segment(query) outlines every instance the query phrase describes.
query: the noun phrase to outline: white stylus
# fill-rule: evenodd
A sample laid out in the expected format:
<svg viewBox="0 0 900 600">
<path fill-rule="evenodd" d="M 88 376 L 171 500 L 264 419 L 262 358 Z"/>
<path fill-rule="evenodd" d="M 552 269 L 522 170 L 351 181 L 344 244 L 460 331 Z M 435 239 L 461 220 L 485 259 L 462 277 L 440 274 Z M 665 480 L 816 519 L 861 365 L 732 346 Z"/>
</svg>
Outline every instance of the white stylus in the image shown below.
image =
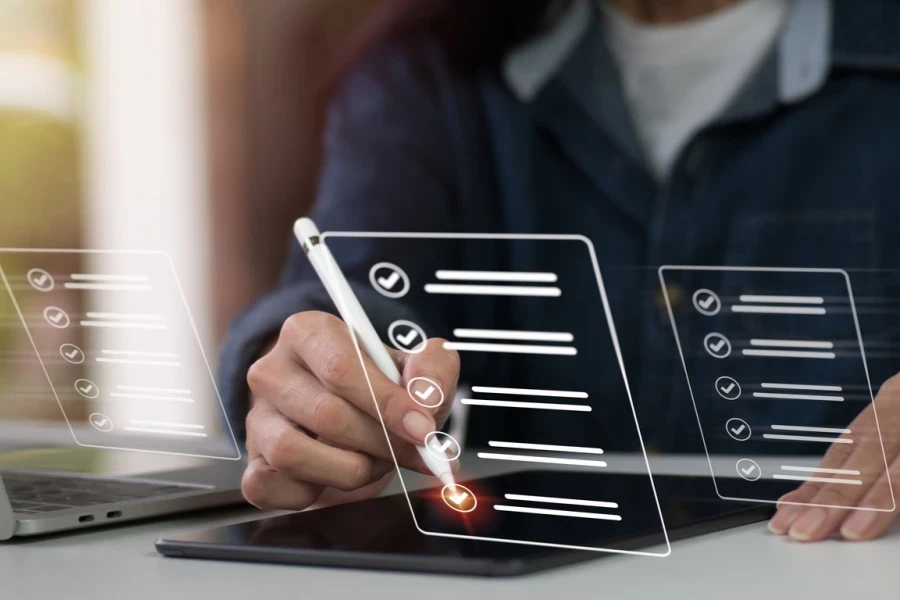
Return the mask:
<svg viewBox="0 0 900 600">
<path fill-rule="evenodd" d="M 342 318 L 353 330 L 363 350 L 381 371 L 397 385 L 401 385 L 402 377 L 396 365 L 378 335 L 330 251 L 322 241 L 320 233 L 313 221 L 307 218 L 301 218 L 295 222 L 294 233 L 329 295 L 336 306 Z M 423 446 L 417 446 L 417 450 L 432 473 L 446 485 L 455 485 L 450 461 L 440 459 Z"/>
</svg>

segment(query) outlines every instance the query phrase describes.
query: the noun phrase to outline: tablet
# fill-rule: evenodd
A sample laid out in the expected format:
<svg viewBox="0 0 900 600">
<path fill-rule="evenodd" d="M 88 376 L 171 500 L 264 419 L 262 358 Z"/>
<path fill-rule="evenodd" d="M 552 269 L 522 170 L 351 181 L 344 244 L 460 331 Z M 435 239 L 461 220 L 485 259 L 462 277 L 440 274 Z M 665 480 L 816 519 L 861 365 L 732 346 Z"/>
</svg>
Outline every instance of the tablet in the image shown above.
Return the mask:
<svg viewBox="0 0 900 600">
<path fill-rule="evenodd" d="M 155 546 L 163 556 L 255 562 L 497 576 L 522 574 L 611 555 L 603 552 L 579 551 L 547 546 L 497 542 L 422 534 L 414 524 L 406 497 L 401 494 L 312 511 L 259 520 L 159 540 Z M 463 533 L 501 536 L 511 528 L 524 526 L 550 528 L 559 536 L 575 545 L 590 544 L 617 550 L 635 550 L 664 546 L 666 541 L 658 531 L 658 516 L 620 506 L 622 517 L 603 539 L 584 540 L 584 530 L 596 536 L 596 529 L 579 527 L 579 520 L 545 514 L 525 525 L 513 515 L 491 510 L 462 514 L 448 509 L 438 488 L 411 493 L 411 501 L 445 528 L 450 521 Z M 771 505 L 758 505 L 719 499 L 709 477 L 656 476 L 655 480 L 669 537 L 673 541 L 769 519 L 775 511 Z M 479 491 L 479 498 L 489 499 L 492 488 L 508 489 L 511 477 L 554 490 L 569 479 L 559 478 L 560 473 L 527 471 L 462 484 Z M 606 474 L 607 484 L 624 491 L 627 498 L 629 488 L 642 486 L 646 475 Z M 773 493 L 791 489 L 773 481 L 759 483 L 781 487 Z M 567 495 L 577 495 L 578 490 L 563 490 Z"/>
</svg>

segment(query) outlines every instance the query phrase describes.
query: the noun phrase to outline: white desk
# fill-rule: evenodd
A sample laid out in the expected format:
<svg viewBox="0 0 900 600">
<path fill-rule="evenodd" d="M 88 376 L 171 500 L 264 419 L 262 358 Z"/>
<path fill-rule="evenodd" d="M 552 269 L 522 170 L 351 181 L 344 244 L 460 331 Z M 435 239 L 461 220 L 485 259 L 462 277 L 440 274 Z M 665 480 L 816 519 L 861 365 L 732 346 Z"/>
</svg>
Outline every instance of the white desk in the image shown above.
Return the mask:
<svg viewBox="0 0 900 600">
<path fill-rule="evenodd" d="M 171 600 L 209 598 L 256 600 L 358 598 L 369 600 L 392 598 L 465 600 L 603 598 L 630 600 L 728 600 L 748 598 L 846 600 L 863 596 L 886 600 L 900 595 L 900 530 L 877 542 L 854 544 L 835 541 L 803 546 L 769 534 L 762 523 L 675 543 L 668 558 L 615 556 L 523 577 L 496 579 L 188 560 L 162 558 L 153 549 L 155 539 L 197 529 L 247 520 L 259 514 L 249 509 L 236 509 L 203 516 L 185 517 L 0 545 L 0 597 L 4 600 L 127 600 L 136 599 Z M 656 459 L 651 462 L 655 473 L 694 472 L 709 474 L 706 459 Z"/>
</svg>

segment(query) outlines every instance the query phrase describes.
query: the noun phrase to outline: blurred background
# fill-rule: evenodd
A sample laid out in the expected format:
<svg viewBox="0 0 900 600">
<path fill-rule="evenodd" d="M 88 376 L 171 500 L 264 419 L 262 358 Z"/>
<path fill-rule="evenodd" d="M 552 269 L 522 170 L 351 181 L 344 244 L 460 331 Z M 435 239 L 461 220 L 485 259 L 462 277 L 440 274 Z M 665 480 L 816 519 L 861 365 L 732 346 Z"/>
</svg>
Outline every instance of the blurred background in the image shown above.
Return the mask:
<svg viewBox="0 0 900 600">
<path fill-rule="evenodd" d="M 208 353 L 212 359 L 232 317 L 275 282 L 290 241 L 290 224 L 311 203 L 317 170 L 325 91 L 350 42 L 383 2 L 379 0 L 155 0 L 146 3 L 117 0 L 0 0 L 0 247 L 163 250 L 171 254 Z M 46 382 L 28 357 L 34 351 L 16 323 L 0 323 L 0 389 L 17 390 L 17 399 L 46 392 Z M 0 419 L 61 419 L 50 403 L 0 402 Z M 12 310 L 5 292 L 0 295 L 0 315 L 8 322 Z M 58 264 L 60 272 L 79 265 Z M 77 299 L 56 298 L 60 306 Z M 77 254 L 59 261 L 78 261 Z"/>
</svg>

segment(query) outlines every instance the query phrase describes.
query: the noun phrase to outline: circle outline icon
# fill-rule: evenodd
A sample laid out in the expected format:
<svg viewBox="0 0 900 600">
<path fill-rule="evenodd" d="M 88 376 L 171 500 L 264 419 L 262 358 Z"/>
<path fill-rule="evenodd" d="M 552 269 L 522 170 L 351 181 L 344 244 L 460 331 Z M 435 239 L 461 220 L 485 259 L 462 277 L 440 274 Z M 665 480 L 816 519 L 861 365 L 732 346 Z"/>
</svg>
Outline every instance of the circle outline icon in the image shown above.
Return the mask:
<svg viewBox="0 0 900 600">
<path fill-rule="evenodd" d="M 70 343 L 67 343 L 60 346 L 59 352 L 63 359 L 67 362 L 74 365 L 78 365 L 84 363 L 86 357 L 84 352 L 80 348 L 75 345 Z M 69 358 L 66 354 L 66 349 L 72 349 L 77 351 L 81 359 L 77 359 Z"/>
<path fill-rule="evenodd" d="M 369 271 L 369 280 L 372 286 L 377 292 L 386 297 L 393 299 L 397 299 L 406 295 L 409 291 L 411 287 L 410 279 L 403 269 L 393 263 L 387 262 L 379 262 L 372 266 Z M 399 291 L 394 292 L 383 289 L 376 276 L 379 269 L 390 269 L 399 275 L 403 283 L 403 285 Z"/>
<path fill-rule="evenodd" d="M 449 434 L 438 431 L 433 431 L 426 435 L 424 442 L 424 444 L 429 453 L 436 458 L 449 462 L 456 460 L 461 456 L 461 447 L 457 440 Z M 455 444 L 455 449 L 450 456 L 442 452 L 438 453 L 437 449 L 432 448 L 431 442 L 436 439 L 448 439 Z"/>
<path fill-rule="evenodd" d="M 703 346 L 709 355 L 717 359 L 724 359 L 731 355 L 732 349 L 731 343 L 725 335 L 717 332 L 711 332 L 704 337 Z M 723 355 L 717 355 L 710 349 L 708 343 L 710 339 L 716 337 L 717 337 L 724 341 L 726 346 L 727 350 Z"/>
<path fill-rule="evenodd" d="M 39 292 L 46 293 L 52 291 L 55 287 L 55 281 L 51 274 L 43 269 L 37 268 L 33 268 L 28 271 L 26 277 L 32 288 Z M 33 280 L 33 275 L 38 274 L 45 276 L 48 281 L 48 285 L 43 287 L 37 284 Z"/>
<path fill-rule="evenodd" d="M 705 316 L 715 316 L 721 311 L 722 305 L 721 301 L 717 294 L 711 290 L 704 288 L 702 288 L 695 291 L 692 297 L 692 302 L 696 310 L 701 314 Z M 699 296 L 702 294 L 707 294 L 715 299 L 715 309 L 704 309 L 699 303 Z"/>
<path fill-rule="evenodd" d="M 426 408 L 436 408 L 442 405 L 445 399 L 443 391 L 438 383 L 426 377 L 416 377 L 409 380 L 407 384 L 407 391 L 411 398 L 418 404 Z M 425 404 L 420 397 L 413 393 L 412 387 L 415 381 L 425 381 L 435 388 L 435 390 L 439 395 L 439 399 L 437 403 L 433 404 Z"/>
<path fill-rule="evenodd" d="M 97 399 L 100 395 L 100 388 L 93 382 L 87 379 L 79 379 L 75 381 L 74 387 L 77 393 L 83 397 L 89 399 Z M 94 388 L 91 393 L 86 393 L 81 390 L 79 386 L 85 384 L 90 384 Z"/>
<path fill-rule="evenodd" d="M 741 442 L 748 441 L 752 435 L 752 430 L 749 424 L 742 419 L 735 417 L 728 420 L 725 425 L 726 431 L 730 437 L 736 441 Z M 746 430 L 746 436 L 739 437 L 733 433 L 731 423 L 739 424 L 738 423 L 744 426 Z"/>
<path fill-rule="evenodd" d="M 746 458 L 741 458 L 736 464 L 736 469 L 740 477 L 745 480 L 751 482 L 757 481 L 762 477 L 762 473 L 761 469 L 758 464 L 754 461 L 750 459 Z M 747 463 L 756 467 L 756 471 L 757 475 L 754 477 L 749 477 L 742 472 L 741 467 L 741 463 Z"/>
<path fill-rule="evenodd" d="M 441 496 L 447 506 L 456 512 L 467 513 L 474 511 L 478 504 L 477 498 L 473 492 L 466 487 L 459 484 L 448 484 L 443 487 L 441 491 Z M 448 488 L 461 489 L 468 493 L 473 498 L 473 504 L 471 508 L 467 509 L 462 509 L 450 502 L 446 495 Z"/>
<path fill-rule="evenodd" d="M 410 354 L 416 354 L 421 353 L 425 349 L 427 342 L 427 338 L 424 331 L 421 327 L 409 320 L 397 320 L 392 323 L 388 330 L 388 337 L 391 343 L 397 350 Z M 414 347 L 410 349 L 405 348 L 395 339 L 395 332 L 396 328 L 401 326 L 406 326 L 416 331 L 419 336 L 421 337 L 422 341 Z"/>
<path fill-rule="evenodd" d="M 43 314 L 45 321 L 52 327 L 59 329 L 67 329 L 71 323 L 71 320 L 67 312 L 57 306 L 49 306 L 43 310 Z M 56 323 L 50 319 L 49 314 L 50 311 L 57 311 L 64 316 L 64 324 Z"/>
<path fill-rule="evenodd" d="M 90 415 L 88 420 L 92 427 L 98 431 L 105 433 L 112 431 L 114 427 L 113 421 L 107 416 L 101 413 L 94 413 Z M 107 420 L 108 429 L 105 424 L 102 428 L 97 426 L 94 422 L 94 417 L 101 417 Z"/>
<path fill-rule="evenodd" d="M 729 376 L 721 376 L 715 382 L 714 386 L 718 394 L 723 398 L 727 400 L 732 401 L 739 399 L 742 394 L 742 389 L 739 383 L 733 378 Z M 724 380 L 730 381 L 735 384 L 736 390 L 736 395 L 730 398 L 731 394 L 726 395 L 721 389 L 720 383 Z"/>
</svg>

